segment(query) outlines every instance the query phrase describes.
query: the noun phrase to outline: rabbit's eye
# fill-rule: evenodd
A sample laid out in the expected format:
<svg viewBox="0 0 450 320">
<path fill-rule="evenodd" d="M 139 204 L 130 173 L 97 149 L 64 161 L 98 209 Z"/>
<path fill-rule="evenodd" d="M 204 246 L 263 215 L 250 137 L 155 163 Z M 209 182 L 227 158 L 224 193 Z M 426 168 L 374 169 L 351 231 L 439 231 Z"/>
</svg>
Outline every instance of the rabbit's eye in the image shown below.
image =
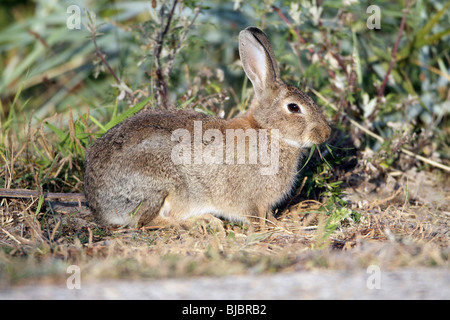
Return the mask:
<svg viewBox="0 0 450 320">
<path fill-rule="evenodd" d="M 301 113 L 301 109 L 297 104 L 293 103 L 289 103 L 287 106 L 288 110 L 292 113 Z"/>
</svg>

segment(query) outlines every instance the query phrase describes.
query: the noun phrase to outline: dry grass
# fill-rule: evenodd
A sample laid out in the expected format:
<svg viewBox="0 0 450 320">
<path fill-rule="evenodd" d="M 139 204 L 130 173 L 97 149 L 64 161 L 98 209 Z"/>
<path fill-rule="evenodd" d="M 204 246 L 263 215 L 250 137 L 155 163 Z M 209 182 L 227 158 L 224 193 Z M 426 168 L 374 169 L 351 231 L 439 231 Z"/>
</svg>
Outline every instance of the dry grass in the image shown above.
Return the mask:
<svg viewBox="0 0 450 320">
<path fill-rule="evenodd" d="M 326 237 L 324 228 L 327 217 L 316 210 L 323 204 L 313 201 L 304 201 L 289 207 L 279 217 L 286 227 L 272 227 L 262 230 L 249 231 L 241 226 L 225 223 L 224 231 L 215 231 L 207 225 L 201 224 L 190 230 L 179 229 L 135 230 L 102 228 L 93 222 L 90 213 L 85 210 L 62 213 L 54 210 L 50 204 L 45 204 L 38 210 L 39 199 L 26 200 L 3 199 L 1 208 L 0 257 L 0 284 L 7 285 L 34 282 L 65 282 L 67 266 L 75 264 L 81 267 L 84 281 L 111 278 L 125 278 L 129 279 L 148 278 L 184 277 L 205 275 L 218 276 L 234 274 L 281 272 L 308 269 L 351 269 L 376 264 L 383 268 L 449 266 L 449 235 L 448 192 L 438 207 L 428 204 L 405 201 L 404 194 L 398 193 L 395 198 L 382 201 L 378 198 L 357 209 L 361 215 L 360 222 L 345 221 L 331 234 Z"/>
<path fill-rule="evenodd" d="M 157 278 L 280 272 L 307 269 L 351 269 L 376 264 L 383 268 L 449 266 L 450 179 L 445 174 L 422 171 L 393 172 L 381 180 L 368 179 L 360 165 L 346 172 L 336 171 L 336 180 L 342 180 L 347 205 L 341 209 L 358 213 L 359 220 L 344 215 L 334 222 L 336 228 L 329 229 L 331 219 L 335 219 L 333 210 L 322 210 L 327 201 L 301 200 L 301 194 L 276 213 L 283 227 L 274 226 L 268 221 L 266 230 L 259 230 L 256 225 L 252 232 L 246 227 L 225 222 L 224 230 L 216 230 L 211 225 L 200 224 L 191 229 L 110 229 L 97 225 L 88 209 L 77 202 L 64 204 L 44 201 L 42 197 L 23 199 L 0 198 L 0 286 L 36 282 L 52 282 L 63 283 L 67 278 L 66 270 L 69 265 L 78 265 L 82 271 L 84 281 L 111 278 Z M 4 137 L 5 147 L 1 153 L 4 164 L 0 168 L 0 178 L 5 188 L 24 188 L 57 192 L 82 192 L 82 159 L 75 149 L 69 150 L 67 156 L 62 156 L 63 151 L 53 136 L 46 136 L 42 129 L 27 134 L 25 145 L 10 132 Z M 43 151 L 41 155 L 28 151 L 34 149 Z"/>
</svg>

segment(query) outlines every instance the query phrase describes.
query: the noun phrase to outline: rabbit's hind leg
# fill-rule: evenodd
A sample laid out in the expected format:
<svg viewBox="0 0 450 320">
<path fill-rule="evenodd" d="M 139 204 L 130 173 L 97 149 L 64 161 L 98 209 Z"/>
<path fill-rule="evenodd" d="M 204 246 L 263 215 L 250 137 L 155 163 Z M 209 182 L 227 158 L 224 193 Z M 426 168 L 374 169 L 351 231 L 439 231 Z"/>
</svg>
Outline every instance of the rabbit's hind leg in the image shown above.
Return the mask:
<svg viewBox="0 0 450 320">
<path fill-rule="evenodd" d="M 214 208 L 202 207 L 195 203 L 190 203 L 185 194 L 180 194 L 179 191 L 172 190 L 167 197 L 165 197 L 164 201 L 157 214 L 147 225 L 164 228 L 173 228 L 189 230 L 202 226 L 206 229 L 213 230 L 219 232 L 224 231 L 223 222 L 218 218 L 211 214 L 216 211 Z"/>
<path fill-rule="evenodd" d="M 135 225 L 140 227 L 157 226 L 165 226 L 164 219 L 160 219 L 161 215 L 161 211 L 165 210 L 167 196 L 169 192 L 162 190 L 158 190 L 149 193 L 148 197 L 144 200 L 141 203 L 137 208 L 130 216 L 132 221 L 129 225 Z"/>
<path fill-rule="evenodd" d="M 186 219 L 181 222 L 182 227 L 187 230 L 192 230 L 196 229 L 196 230 L 204 232 L 209 230 L 211 232 L 217 233 L 221 233 L 225 232 L 224 225 L 223 221 L 211 214 L 207 213 L 208 214 L 204 214 L 197 216 L 193 216 Z"/>
<path fill-rule="evenodd" d="M 252 212 L 251 210 L 252 214 L 246 216 L 249 220 L 251 224 L 252 225 L 257 226 L 258 229 L 263 231 L 268 229 L 266 228 L 270 227 L 268 228 L 279 227 L 284 227 L 284 225 L 275 218 L 270 207 L 259 206 L 255 206 L 254 210 Z"/>
</svg>

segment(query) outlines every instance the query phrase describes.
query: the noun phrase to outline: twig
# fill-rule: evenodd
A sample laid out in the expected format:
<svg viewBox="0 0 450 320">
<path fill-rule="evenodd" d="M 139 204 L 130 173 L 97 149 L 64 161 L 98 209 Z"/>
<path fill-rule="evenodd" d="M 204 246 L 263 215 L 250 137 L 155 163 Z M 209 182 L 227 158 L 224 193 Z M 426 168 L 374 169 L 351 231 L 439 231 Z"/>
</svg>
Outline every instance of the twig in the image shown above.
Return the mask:
<svg viewBox="0 0 450 320">
<path fill-rule="evenodd" d="M 347 117 L 348 118 L 350 123 L 366 133 L 376 139 L 382 143 L 384 142 L 384 138 L 374 133 L 357 122 L 351 118 L 344 112 L 344 113 Z M 326 102 L 326 104 L 334 110 L 339 112 L 339 109 L 333 104 L 324 97 L 318 92 L 312 88 L 309 88 L 313 93 L 321 99 Z"/>
<path fill-rule="evenodd" d="M 221 97 L 222 93 L 218 92 L 220 93 L 214 93 L 203 97 L 199 99 L 193 103 L 192 102 L 191 108 L 195 108 L 197 105 L 201 105 L 204 101 L 211 99 L 215 97 Z"/>
<path fill-rule="evenodd" d="M 173 66 L 175 58 L 181 48 L 181 44 L 186 40 L 187 35 L 192 28 L 197 18 L 200 11 L 200 9 L 203 3 L 203 0 L 197 5 L 197 6 L 194 11 L 194 16 L 188 26 L 184 28 L 184 32 L 183 33 L 180 37 L 176 47 L 175 48 L 171 54 L 169 54 L 169 58 L 167 63 L 168 67 L 167 68 L 168 70 L 167 75 L 170 76 Z"/>
<path fill-rule="evenodd" d="M 403 186 L 399 186 L 401 187 L 391 196 L 387 198 L 380 200 L 376 200 L 369 206 L 368 210 L 370 210 L 374 207 L 383 204 L 392 200 L 399 195 L 402 190 L 403 190 Z"/>
<path fill-rule="evenodd" d="M 15 237 L 10 233 L 6 230 L 2 228 L 0 229 L 10 238 L 20 245 L 22 244 L 19 240 L 15 239 L 17 238 Z"/>
<path fill-rule="evenodd" d="M 121 228 L 123 229 L 117 228 L 111 228 L 109 229 L 117 233 L 123 233 L 137 231 L 153 230 L 157 230 L 165 228 L 167 226 L 159 225 L 161 226 L 155 225 L 150 225 L 152 226 L 147 226 L 136 228 Z"/>
<path fill-rule="evenodd" d="M 42 36 L 38 33 L 30 29 L 28 31 L 29 35 L 30 34 L 36 38 L 46 49 L 51 49 L 48 44 Z"/>
<path fill-rule="evenodd" d="M 450 167 L 435 161 L 416 154 L 406 149 L 402 148 L 401 147 L 400 151 L 409 156 L 415 157 L 416 158 L 424 162 L 439 168 L 447 171 L 450 172 Z"/>
<path fill-rule="evenodd" d="M 97 32 L 96 17 L 95 13 L 90 12 L 86 11 L 86 15 L 88 19 L 88 23 L 85 23 L 86 28 L 90 31 L 92 41 L 94 45 L 95 49 L 97 55 L 108 70 L 109 72 L 114 78 L 118 85 L 113 85 L 119 88 L 122 94 L 123 93 L 127 94 L 131 97 L 131 101 L 135 99 L 133 91 L 129 88 L 127 86 L 117 75 L 113 69 L 106 60 L 105 56 L 100 49 L 98 45 L 96 40 Z"/>
<path fill-rule="evenodd" d="M 289 27 L 295 33 L 301 44 L 306 44 L 306 40 L 302 37 L 296 28 L 292 24 L 289 20 L 281 11 L 278 7 L 274 6 L 271 7 Z M 327 71 L 331 78 L 335 79 L 335 73 L 331 70 L 328 69 Z M 311 55 L 315 53 L 313 48 L 309 46 L 305 49 L 307 49 Z M 325 66 L 325 61 L 321 59 L 320 63 Z M 301 66 L 301 59 L 299 59 L 299 63 Z M 344 67 L 344 72 L 346 72 L 346 70 Z"/>
<path fill-rule="evenodd" d="M 438 69 L 434 67 L 430 66 L 427 65 L 418 60 L 414 59 L 411 59 L 411 62 L 421 67 L 425 68 L 434 73 L 438 75 L 447 79 L 447 81 L 450 81 L 450 75 L 447 73 L 445 73 Z"/>
<path fill-rule="evenodd" d="M 409 0 L 406 0 L 405 8 L 403 14 L 399 30 L 396 41 L 394 47 L 392 51 L 391 60 L 388 69 L 386 73 L 382 84 L 378 92 L 377 103 L 377 104 L 368 119 L 370 123 L 371 122 L 375 116 L 378 111 L 384 91 L 388 81 L 389 76 L 391 72 L 395 62 L 398 48 L 401 37 L 403 33 L 404 28 L 409 7 Z"/>
<path fill-rule="evenodd" d="M 38 190 L 16 189 L 12 189 L 0 188 L 0 197 L 7 198 L 30 198 L 34 197 L 36 198 L 43 194 L 45 199 L 56 199 L 72 201 L 86 201 L 85 195 L 81 193 L 56 193 L 44 192 L 41 194 Z"/>
<path fill-rule="evenodd" d="M 433 166 L 444 170 L 450 172 L 450 167 L 436 161 L 423 157 L 412 152 L 404 148 L 401 148 L 400 151 L 409 156 L 415 157 L 415 158 Z M 369 135 L 373 137 L 382 143 L 384 143 L 385 139 L 375 133 L 364 127 L 351 118 L 344 112 L 351 124 L 352 124 Z M 309 88 L 315 95 L 324 101 L 326 105 L 330 106 L 333 110 L 338 111 L 338 108 L 324 97 L 318 92 L 312 88 Z"/>
<path fill-rule="evenodd" d="M 326 32 L 324 29 L 322 32 L 324 39 L 326 39 L 325 44 L 328 50 L 328 51 L 337 62 L 341 68 L 343 73 L 348 77 L 347 67 L 342 59 L 337 53 L 333 52 L 331 46 L 330 42 L 327 37 Z"/>
<path fill-rule="evenodd" d="M 280 17 L 294 32 L 302 44 L 306 44 L 306 40 L 302 37 L 298 31 L 287 18 L 276 6 L 272 6 L 272 8 Z M 307 48 L 307 49 L 310 53 L 314 53 L 314 49 L 310 47 Z"/>
<path fill-rule="evenodd" d="M 296 197 L 300 194 L 306 182 L 308 177 L 306 175 L 302 181 L 300 188 L 297 190 L 296 194 L 292 197 L 291 198 L 288 203 L 287 202 L 286 208 L 289 208 L 290 207 L 292 202 L 295 198 Z"/>
<path fill-rule="evenodd" d="M 94 44 L 97 56 L 101 59 L 102 62 L 107 68 L 110 73 L 114 78 L 118 84 L 121 84 L 121 81 L 112 68 L 106 60 L 104 55 L 99 48 L 97 43 L 96 40 L 96 33 L 95 29 L 91 29 L 91 36 L 93 43 Z"/>
<path fill-rule="evenodd" d="M 178 0 L 174 0 L 173 4 L 168 16 L 167 21 L 164 27 L 161 31 L 158 35 L 157 44 L 155 49 L 156 73 L 157 87 L 159 94 L 161 98 L 161 102 L 162 106 L 166 109 L 168 108 L 168 85 L 165 80 L 162 68 L 161 58 L 162 48 L 163 50 L 164 39 L 169 30 L 170 26 L 174 13 L 175 8 L 178 3 Z M 164 9 L 165 7 L 163 3 L 160 10 L 161 20 L 162 20 L 164 16 Z"/>
</svg>

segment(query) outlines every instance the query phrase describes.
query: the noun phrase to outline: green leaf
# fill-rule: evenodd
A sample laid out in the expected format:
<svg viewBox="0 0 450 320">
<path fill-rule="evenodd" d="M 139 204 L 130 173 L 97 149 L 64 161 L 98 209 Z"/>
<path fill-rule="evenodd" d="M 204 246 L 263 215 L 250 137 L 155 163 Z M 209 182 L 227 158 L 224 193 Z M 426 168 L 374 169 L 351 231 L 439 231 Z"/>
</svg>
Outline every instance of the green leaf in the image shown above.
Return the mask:
<svg viewBox="0 0 450 320">
<path fill-rule="evenodd" d="M 420 43 L 420 42 L 425 40 L 425 36 L 430 33 L 435 24 L 437 23 L 450 5 L 449 1 L 439 12 L 437 12 L 435 16 L 429 20 L 427 24 L 417 33 L 417 42 Z"/>
<path fill-rule="evenodd" d="M 325 146 L 329 152 L 332 156 L 334 158 L 333 152 L 330 146 L 326 143 L 325 142 Z"/>
<path fill-rule="evenodd" d="M 430 36 L 425 39 L 425 43 L 423 44 L 427 44 L 430 45 L 439 40 L 446 35 L 450 34 L 450 29 L 448 29 Z"/>
<path fill-rule="evenodd" d="M 106 131 L 125 120 L 127 118 L 131 116 L 141 110 L 146 104 L 148 102 L 154 97 L 150 96 L 131 108 L 127 110 L 120 115 L 114 118 L 103 127 Z"/>
<path fill-rule="evenodd" d="M 103 133 L 105 133 L 107 130 L 100 122 L 91 115 L 90 114 L 89 118 L 92 122 L 98 126 L 102 132 Z"/>
<path fill-rule="evenodd" d="M 64 141 L 69 135 L 69 133 L 65 133 L 61 130 L 53 125 L 47 122 L 45 122 L 45 126 L 47 127 L 55 133 L 61 141 Z"/>
<path fill-rule="evenodd" d="M 315 150 L 316 146 L 314 143 L 311 148 L 310 153 L 306 161 L 302 167 L 297 173 L 301 172 L 310 160 Z"/>
<path fill-rule="evenodd" d="M 39 198 L 39 199 L 37 207 L 35 214 L 35 216 L 36 218 L 38 214 L 39 214 L 43 204 L 44 200 L 44 196 L 42 194 Z"/>
<path fill-rule="evenodd" d="M 191 97 L 191 98 L 184 102 L 180 105 L 176 108 L 178 109 L 182 109 L 194 100 L 195 97 Z"/>
<path fill-rule="evenodd" d="M 448 29 L 431 36 L 425 37 L 430 33 L 432 29 L 438 22 L 450 5 L 449 1 L 445 6 L 430 19 L 422 29 L 418 31 L 413 41 L 408 43 L 403 49 L 398 52 L 396 57 L 396 61 L 400 61 L 410 56 L 412 49 L 417 49 L 427 44 L 430 44 L 438 40 L 450 32 Z"/>
</svg>

